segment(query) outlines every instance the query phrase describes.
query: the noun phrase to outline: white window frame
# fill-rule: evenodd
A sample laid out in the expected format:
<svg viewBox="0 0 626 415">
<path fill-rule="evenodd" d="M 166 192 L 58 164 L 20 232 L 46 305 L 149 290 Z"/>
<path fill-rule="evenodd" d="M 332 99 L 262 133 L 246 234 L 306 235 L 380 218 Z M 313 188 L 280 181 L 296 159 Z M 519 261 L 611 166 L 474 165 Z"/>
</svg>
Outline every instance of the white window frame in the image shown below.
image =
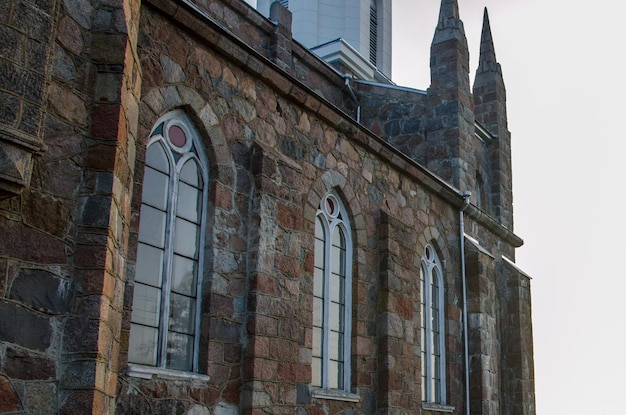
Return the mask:
<svg viewBox="0 0 626 415">
<path fill-rule="evenodd" d="M 201 208 L 199 212 L 198 253 L 197 265 L 194 325 L 193 355 L 190 372 L 195 373 L 199 371 L 199 345 L 201 334 L 201 308 L 204 255 L 203 249 L 206 236 L 207 212 L 209 182 L 208 163 L 200 138 L 191 121 L 182 110 L 175 110 L 161 117 L 154 125 L 146 149 L 153 145 L 162 145 L 169 164 L 169 195 L 166 209 L 165 244 L 163 259 L 161 294 L 156 351 L 156 365 L 132 362 L 129 349 L 129 373 L 138 373 L 138 377 L 146 377 L 142 372 L 156 370 L 155 375 L 160 370 L 164 373 L 171 373 L 179 370 L 169 368 L 167 364 L 167 352 L 169 325 L 170 299 L 172 294 L 172 285 L 176 212 L 178 204 L 179 175 L 187 162 L 192 158 L 195 162 L 202 180 Z M 188 139 L 183 146 L 177 148 L 168 135 L 168 129 L 172 126 L 178 126 L 183 130 Z M 161 133 L 157 132 L 162 125 Z"/>
<path fill-rule="evenodd" d="M 331 399 L 349 400 L 358 398 L 350 394 L 351 386 L 351 339 L 352 317 L 352 260 L 353 248 L 351 234 L 351 229 L 347 213 L 340 199 L 334 191 L 330 191 L 323 197 L 317 212 L 316 221 L 319 219 L 323 227 L 326 236 L 324 245 L 323 296 L 323 307 L 321 373 L 321 385 L 312 384 L 312 386 L 327 390 L 335 390 L 347 392 L 349 396 L 338 395 L 334 397 L 317 392 L 316 396 Z M 344 286 L 343 299 L 344 303 L 343 364 L 343 386 L 339 388 L 331 388 L 329 375 L 330 365 L 329 338 L 331 328 L 330 309 L 331 297 L 329 285 L 331 268 L 328 264 L 332 263 L 331 252 L 332 236 L 336 228 L 341 228 L 345 239 Z M 326 209 L 327 201 L 331 201 L 336 207 L 335 212 L 330 212 Z M 316 240 L 320 237 L 316 234 Z M 316 312 L 314 304 L 314 313 Z"/>
<path fill-rule="evenodd" d="M 426 403 L 441 404 L 445 405 L 447 393 L 446 388 L 446 380 L 445 327 L 445 315 L 443 270 L 440 259 L 434 246 L 427 244 L 422 254 L 420 264 L 420 288 L 422 324 L 421 328 L 422 352 L 421 356 L 422 388 L 422 401 Z M 438 315 L 437 321 L 433 321 L 432 311 L 433 307 L 433 299 L 431 286 L 434 281 L 438 287 L 436 300 Z M 433 364 L 433 356 L 439 352 L 439 361 L 438 365 Z M 436 330 L 438 331 L 438 348 L 434 350 Z"/>
</svg>

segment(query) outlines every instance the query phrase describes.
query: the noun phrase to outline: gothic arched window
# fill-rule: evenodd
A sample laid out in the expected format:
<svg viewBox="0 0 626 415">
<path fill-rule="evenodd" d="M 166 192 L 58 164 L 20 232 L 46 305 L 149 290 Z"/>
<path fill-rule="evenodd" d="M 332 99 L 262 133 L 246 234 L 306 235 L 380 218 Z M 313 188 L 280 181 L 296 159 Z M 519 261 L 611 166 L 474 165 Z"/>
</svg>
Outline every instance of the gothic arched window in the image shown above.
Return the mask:
<svg viewBox="0 0 626 415">
<path fill-rule="evenodd" d="M 425 248 L 421 258 L 420 281 L 420 295 L 422 324 L 421 329 L 421 352 L 422 400 L 431 403 L 444 403 L 446 395 L 445 386 L 444 301 L 444 291 L 442 267 L 436 251 L 430 243 Z"/>
<path fill-rule="evenodd" d="M 323 197 L 317 212 L 315 225 L 313 323 L 312 385 L 323 388 L 350 391 L 350 368 L 351 310 L 351 271 L 352 247 L 349 222 L 347 214 L 339 199 L 332 191 Z"/>
<path fill-rule="evenodd" d="M 199 329 L 202 269 L 203 263 L 202 244 L 206 219 L 206 209 L 208 189 L 208 166 L 196 131 L 183 111 L 173 111 L 161 118 L 151 132 L 146 153 L 132 310 L 129 352 L 129 362 L 162 368 L 189 371 L 198 371 Z"/>
</svg>

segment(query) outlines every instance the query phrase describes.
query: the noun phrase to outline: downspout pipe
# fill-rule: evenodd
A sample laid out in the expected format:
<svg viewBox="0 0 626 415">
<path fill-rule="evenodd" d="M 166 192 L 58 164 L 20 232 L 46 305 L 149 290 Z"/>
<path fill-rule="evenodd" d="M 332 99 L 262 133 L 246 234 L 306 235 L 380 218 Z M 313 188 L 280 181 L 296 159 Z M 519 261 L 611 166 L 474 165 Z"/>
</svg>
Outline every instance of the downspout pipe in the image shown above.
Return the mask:
<svg viewBox="0 0 626 415">
<path fill-rule="evenodd" d="M 359 101 L 354 92 L 349 81 L 353 78 L 351 74 L 347 73 L 346 72 L 343 76 L 344 80 L 344 85 L 346 88 L 351 98 L 354 102 L 356 106 L 356 119 L 357 123 L 360 123 L 361 113 L 361 107 Z"/>
<path fill-rule="evenodd" d="M 470 205 L 470 200 L 471 192 L 466 191 L 461 194 L 463 198 L 463 204 L 459 211 L 459 228 L 460 242 L 461 264 L 462 289 L 463 303 L 463 333 L 464 355 L 465 395 L 465 414 L 470 415 L 470 381 L 469 350 L 468 327 L 467 293 L 465 253 L 464 210 Z"/>
</svg>

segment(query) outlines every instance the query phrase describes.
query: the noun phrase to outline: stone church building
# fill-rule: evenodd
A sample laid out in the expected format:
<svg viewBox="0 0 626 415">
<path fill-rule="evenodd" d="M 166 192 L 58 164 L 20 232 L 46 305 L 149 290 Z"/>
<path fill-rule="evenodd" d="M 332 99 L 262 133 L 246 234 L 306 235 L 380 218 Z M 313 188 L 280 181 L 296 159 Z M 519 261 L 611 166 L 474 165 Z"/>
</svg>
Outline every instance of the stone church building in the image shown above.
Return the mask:
<svg viewBox="0 0 626 415">
<path fill-rule="evenodd" d="M 535 415 L 530 279 L 515 263 L 515 251 L 524 241 L 513 232 L 511 137 L 507 127 L 506 94 L 486 11 L 474 84 L 470 85 L 468 47 L 456 0 L 442 0 L 430 52 L 431 84 L 425 91 L 398 86 L 391 81 L 391 0 L 258 0 L 258 11 L 241 0 L 7 0 L 0 2 L 0 414 L 361 415 L 458 414 Z"/>
</svg>

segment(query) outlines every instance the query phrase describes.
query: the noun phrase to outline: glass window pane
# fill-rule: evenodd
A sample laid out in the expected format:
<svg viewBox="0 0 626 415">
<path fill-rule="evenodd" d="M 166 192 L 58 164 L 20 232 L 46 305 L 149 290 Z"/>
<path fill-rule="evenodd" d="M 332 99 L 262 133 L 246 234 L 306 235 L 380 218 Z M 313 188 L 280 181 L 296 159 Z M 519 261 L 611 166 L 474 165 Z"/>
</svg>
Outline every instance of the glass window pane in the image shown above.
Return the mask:
<svg viewBox="0 0 626 415">
<path fill-rule="evenodd" d="M 161 290 L 157 288 L 151 287 L 137 282 L 134 287 L 133 299 L 132 322 L 154 327 L 159 327 L 160 312 Z"/>
<path fill-rule="evenodd" d="M 344 239 L 343 231 L 341 227 L 337 227 L 333 233 L 333 238 L 332 242 L 333 246 L 337 247 L 338 248 L 345 248 L 345 243 Z"/>
<path fill-rule="evenodd" d="M 323 323 L 323 302 L 321 298 L 315 297 L 313 299 L 313 326 L 317 327 L 321 327 Z"/>
<path fill-rule="evenodd" d="M 432 321 L 432 330 L 434 331 L 438 331 L 439 323 L 439 312 L 438 308 L 433 307 L 431 311 Z"/>
<path fill-rule="evenodd" d="M 169 176 L 146 166 L 144 178 L 142 196 L 142 203 L 148 204 L 161 210 L 166 211 L 167 203 L 169 192 Z"/>
<path fill-rule="evenodd" d="M 329 289 L 330 295 L 330 300 L 340 303 L 344 303 L 344 283 L 345 279 L 343 277 L 333 273 L 330 276 L 330 285 Z"/>
<path fill-rule="evenodd" d="M 146 165 L 151 167 L 168 175 L 170 171 L 170 167 L 169 162 L 166 156 L 164 148 L 160 142 L 156 142 L 148 148 L 146 154 Z"/>
<path fill-rule="evenodd" d="M 155 328 L 147 327 L 135 324 L 131 324 L 129 347 L 129 361 L 135 363 L 156 366 L 157 352 L 158 330 Z"/>
<path fill-rule="evenodd" d="M 438 285 L 433 284 L 432 287 L 432 299 L 431 299 L 433 307 L 437 307 L 439 302 L 439 290 L 437 286 Z"/>
<path fill-rule="evenodd" d="M 329 363 L 329 388 L 334 389 L 339 389 L 343 388 L 343 363 L 331 360 Z"/>
<path fill-rule="evenodd" d="M 174 255 L 172 279 L 172 291 L 189 296 L 194 297 L 196 296 L 196 281 L 198 262 L 178 255 Z"/>
<path fill-rule="evenodd" d="M 177 217 L 175 227 L 174 252 L 194 259 L 198 259 L 198 238 L 199 226 Z"/>
<path fill-rule="evenodd" d="M 340 333 L 334 331 L 330 331 L 329 336 L 329 358 L 332 360 L 343 360 L 343 335 Z"/>
<path fill-rule="evenodd" d="M 324 285 L 323 276 L 323 270 L 315 267 L 314 272 L 314 296 L 319 297 L 323 297 L 323 289 Z"/>
<path fill-rule="evenodd" d="M 324 269 L 325 265 L 324 254 L 325 253 L 324 246 L 324 241 L 320 239 L 316 238 L 315 241 L 315 254 L 314 252 L 315 258 L 314 265 L 315 267 L 320 269 Z"/>
<path fill-rule="evenodd" d="M 200 192 L 199 190 L 184 183 L 180 182 L 178 190 L 177 215 L 194 223 L 200 223 L 201 211 Z"/>
<path fill-rule="evenodd" d="M 331 272 L 340 275 L 345 275 L 344 258 L 345 260 L 345 250 L 344 250 L 334 245 L 331 248 Z"/>
<path fill-rule="evenodd" d="M 139 243 L 138 246 L 135 281 L 145 283 L 157 287 L 161 287 L 162 283 L 163 261 L 164 261 L 162 249 L 152 247 L 152 246 L 141 243 Z"/>
<path fill-rule="evenodd" d="M 312 355 L 315 357 L 321 357 L 322 355 L 322 332 L 321 328 L 317 327 L 313 328 L 312 344 L 313 348 L 312 349 Z"/>
<path fill-rule="evenodd" d="M 316 357 L 315 356 L 312 360 L 312 385 L 317 387 L 321 387 L 322 385 L 321 377 L 322 375 L 321 363 L 321 359 Z"/>
<path fill-rule="evenodd" d="M 343 332 L 343 321 L 344 309 L 343 305 L 337 303 L 331 302 L 330 305 L 330 330 L 338 331 L 339 332 Z"/>
<path fill-rule="evenodd" d="M 167 358 L 167 367 L 171 369 L 187 371 L 192 371 L 193 347 L 193 341 L 194 337 L 178 333 L 170 332 L 168 335 Z"/>
<path fill-rule="evenodd" d="M 179 332 L 189 334 L 194 334 L 195 318 L 195 300 L 189 297 L 183 296 L 175 293 L 171 293 L 170 302 L 170 308 L 169 329 Z"/>
<path fill-rule="evenodd" d="M 322 222 L 322 218 L 319 214 L 316 218 L 315 225 L 315 237 L 323 241 L 325 241 L 325 232 L 324 227 Z"/>
<path fill-rule="evenodd" d="M 199 171 L 196 162 L 192 159 L 185 163 L 181 171 L 179 176 L 180 180 L 188 184 L 197 188 L 202 188 L 202 180 L 199 174 Z"/>
<path fill-rule="evenodd" d="M 142 203 L 140 218 L 139 241 L 161 248 L 164 248 L 164 240 L 166 221 L 166 216 L 165 212 L 153 208 Z"/>
</svg>

